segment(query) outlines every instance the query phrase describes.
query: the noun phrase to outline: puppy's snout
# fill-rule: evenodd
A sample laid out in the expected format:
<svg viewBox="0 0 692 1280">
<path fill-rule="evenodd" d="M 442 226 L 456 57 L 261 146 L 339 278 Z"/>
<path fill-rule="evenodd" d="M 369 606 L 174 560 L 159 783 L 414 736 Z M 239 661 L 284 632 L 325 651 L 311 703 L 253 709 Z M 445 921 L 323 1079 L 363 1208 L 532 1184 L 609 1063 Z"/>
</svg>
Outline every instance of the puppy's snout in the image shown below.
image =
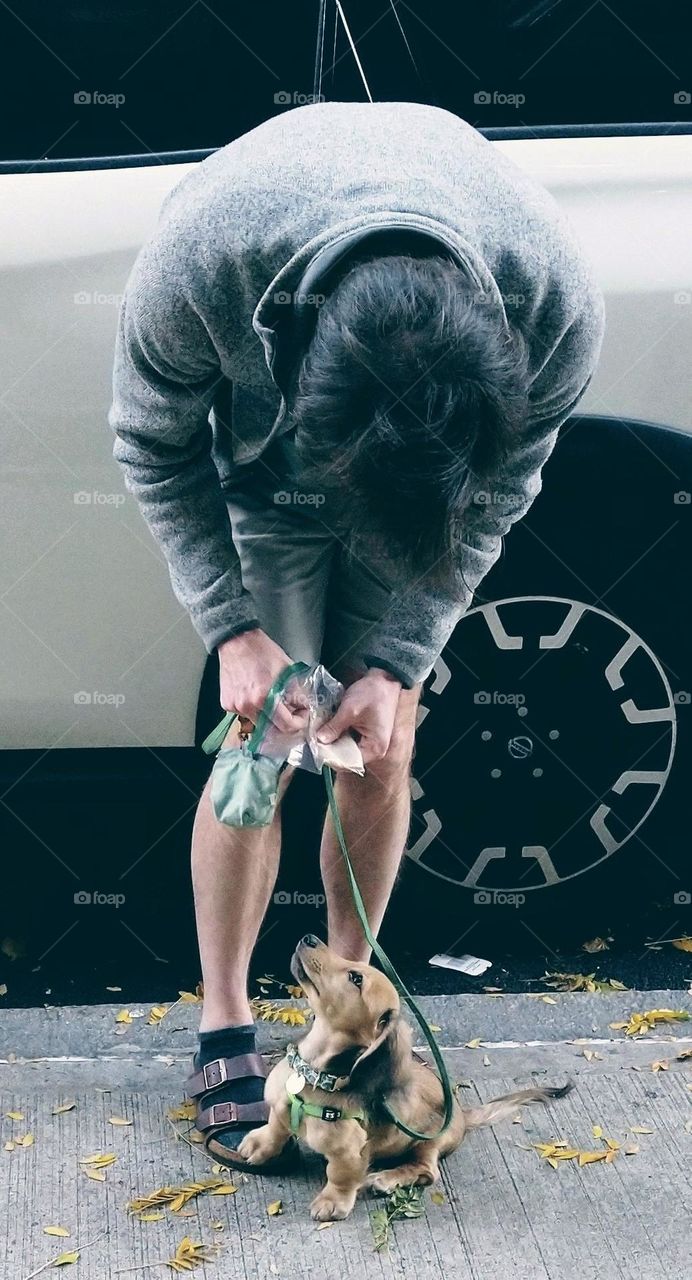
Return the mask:
<svg viewBox="0 0 692 1280">
<path fill-rule="evenodd" d="M 317 948 L 320 944 L 319 939 L 313 934 L 306 934 L 301 940 L 301 945 L 311 948 Z"/>
</svg>

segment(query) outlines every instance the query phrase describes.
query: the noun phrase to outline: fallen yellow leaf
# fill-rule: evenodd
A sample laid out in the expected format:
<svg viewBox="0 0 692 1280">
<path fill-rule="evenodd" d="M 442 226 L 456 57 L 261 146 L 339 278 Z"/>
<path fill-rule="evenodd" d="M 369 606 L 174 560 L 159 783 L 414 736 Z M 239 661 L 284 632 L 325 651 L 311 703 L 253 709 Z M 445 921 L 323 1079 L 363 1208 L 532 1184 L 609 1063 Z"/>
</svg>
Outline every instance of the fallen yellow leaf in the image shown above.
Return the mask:
<svg viewBox="0 0 692 1280">
<path fill-rule="evenodd" d="M 209 1193 L 212 1195 L 226 1195 L 235 1194 L 237 1190 L 237 1187 L 229 1183 L 223 1183 L 222 1185 L 214 1189 Z"/>
<path fill-rule="evenodd" d="M 153 1006 L 150 1011 L 147 1021 L 147 1025 L 157 1025 L 169 1011 L 167 1006 Z"/>
<path fill-rule="evenodd" d="M 278 1216 L 283 1214 L 283 1205 L 281 1200 L 277 1200 L 267 1205 L 267 1214 L 270 1216 Z"/>
<path fill-rule="evenodd" d="M 283 1007 L 269 1000 L 260 1000 L 255 998 L 250 1002 L 251 1006 L 261 1020 L 277 1022 L 281 1022 L 286 1025 L 305 1025 L 311 1014 L 310 1009 L 302 1010 L 294 1006 Z"/>
<path fill-rule="evenodd" d="M 165 1186 L 153 1192 L 146 1196 L 137 1198 L 128 1203 L 127 1208 L 130 1213 L 140 1213 L 146 1210 L 169 1205 L 173 1212 L 178 1212 L 192 1199 L 202 1194 L 230 1184 L 217 1178 L 211 1178 L 177 1187 Z"/>
<path fill-rule="evenodd" d="M 686 952 L 692 952 L 692 937 L 686 936 L 672 941 L 672 945 L 676 948 Z"/>
<path fill-rule="evenodd" d="M 114 1126 L 128 1127 L 132 1125 L 134 1121 L 120 1117 L 113 1116 L 109 1118 L 109 1123 Z"/>
<path fill-rule="evenodd" d="M 116 1023 L 130 1024 L 134 1021 L 131 1014 L 128 1009 L 123 1009 L 116 1015 L 115 1019 Z"/>
<path fill-rule="evenodd" d="M 114 1163 L 117 1159 L 117 1155 L 112 1153 L 95 1153 L 78 1160 L 79 1165 L 88 1165 L 95 1168 L 104 1168 Z"/>
<path fill-rule="evenodd" d="M 69 1230 L 61 1226 L 47 1226 L 43 1228 L 44 1233 L 51 1236 L 64 1237 L 68 1237 L 70 1234 Z"/>
<path fill-rule="evenodd" d="M 154 1212 L 150 1213 L 146 1213 L 139 1215 L 138 1220 L 142 1222 L 153 1222 L 160 1221 L 165 1219 L 165 1214 L 162 1212 Z"/>
<path fill-rule="evenodd" d="M 173 1258 L 167 1261 L 167 1265 L 177 1272 L 190 1271 L 208 1261 L 213 1260 L 214 1252 L 208 1252 L 208 1248 L 201 1243 L 194 1243 L 190 1237 L 185 1237 L 179 1245 Z M 215 1251 L 220 1246 L 211 1246 Z"/>
<path fill-rule="evenodd" d="M 79 1260 L 80 1254 L 78 1250 L 73 1250 L 60 1255 L 53 1261 L 52 1266 L 56 1267 L 75 1263 Z"/>
<path fill-rule="evenodd" d="M 192 1099 L 184 1102 L 180 1105 L 169 1109 L 167 1113 L 169 1118 L 174 1121 L 191 1120 L 195 1119 L 196 1109 L 196 1104 Z M 218 1172 L 221 1166 L 214 1171 Z"/>
<path fill-rule="evenodd" d="M 72 1110 L 76 1107 L 76 1103 L 74 1100 L 70 1100 L 57 1106 L 57 1107 L 53 1109 L 52 1114 L 53 1115 L 63 1114 Z"/>
<path fill-rule="evenodd" d="M 630 1132 L 638 1134 L 651 1134 L 655 1132 L 653 1128 L 641 1125 L 636 1125 L 631 1127 Z"/>
<path fill-rule="evenodd" d="M 481 1043 L 480 1038 L 476 1038 L 466 1043 L 465 1047 L 472 1049 L 476 1049 L 480 1048 Z"/>
<path fill-rule="evenodd" d="M 601 1126 L 595 1124 L 592 1129 L 593 1137 L 596 1138 L 600 1138 L 603 1136 L 603 1132 Z"/>
<path fill-rule="evenodd" d="M 629 1022 L 618 1022 L 609 1024 L 612 1029 L 625 1029 L 627 1036 L 642 1035 L 661 1022 L 684 1021 L 689 1020 L 690 1016 L 686 1010 L 654 1009 L 641 1013 L 635 1012 L 630 1015 Z"/>
<path fill-rule="evenodd" d="M 5 1113 L 6 1118 L 17 1121 L 26 1119 L 25 1118 L 24 1114 L 18 1111 L 9 1111 Z"/>
<path fill-rule="evenodd" d="M 91 1168 L 84 1168 L 82 1171 L 89 1179 L 103 1183 L 107 1182 L 105 1173 L 100 1170 Z"/>
</svg>

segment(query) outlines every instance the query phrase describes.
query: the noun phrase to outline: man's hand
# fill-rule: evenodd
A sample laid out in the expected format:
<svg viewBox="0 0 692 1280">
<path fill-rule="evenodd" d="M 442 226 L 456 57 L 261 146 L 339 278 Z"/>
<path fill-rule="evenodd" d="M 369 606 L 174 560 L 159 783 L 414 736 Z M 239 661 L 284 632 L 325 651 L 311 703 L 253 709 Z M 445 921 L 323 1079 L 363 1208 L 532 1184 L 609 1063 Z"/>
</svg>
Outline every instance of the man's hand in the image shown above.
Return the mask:
<svg viewBox="0 0 692 1280">
<path fill-rule="evenodd" d="M 225 711 L 234 711 L 256 723 L 269 691 L 276 679 L 291 662 L 289 656 L 259 627 L 228 639 L 218 646 L 220 669 L 220 702 Z M 281 733 L 295 733 L 307 724 L 307 703 L 301 695 L 297 694 L 289 698 L 289 702 L 278 701 L 273 717 L 274 724 Z"/>
<path fill-rule="evenodd" d="M 366 764 L 384 757 L 390 745 L 402 684 L 384 670 L 374 668 L 347 688 L 335 715 L 319 730 L 317 737 L 320 742 L 332 742 L 349 730 L 355 730 L 358 736 L 358 744 Z"/>
</svg>

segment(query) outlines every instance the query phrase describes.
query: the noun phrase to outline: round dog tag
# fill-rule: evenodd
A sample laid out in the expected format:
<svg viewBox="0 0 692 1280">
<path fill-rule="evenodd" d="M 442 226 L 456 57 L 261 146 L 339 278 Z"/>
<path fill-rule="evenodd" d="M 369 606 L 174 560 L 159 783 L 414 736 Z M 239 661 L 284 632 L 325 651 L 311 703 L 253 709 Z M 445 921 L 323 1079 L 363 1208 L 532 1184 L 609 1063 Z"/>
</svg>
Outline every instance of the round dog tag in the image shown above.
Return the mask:
<svg viewBox="0 0 692 1280">
<path fill-rule="evenodd" d="M 304 1077 L 300 1075 L 296 1072 L 292 1072 L 286 1083 L 286 1087 L 289 1092 L 296 1094 L 300 1092 L 304 1087 L 306 1082 Z"/>
</svg>

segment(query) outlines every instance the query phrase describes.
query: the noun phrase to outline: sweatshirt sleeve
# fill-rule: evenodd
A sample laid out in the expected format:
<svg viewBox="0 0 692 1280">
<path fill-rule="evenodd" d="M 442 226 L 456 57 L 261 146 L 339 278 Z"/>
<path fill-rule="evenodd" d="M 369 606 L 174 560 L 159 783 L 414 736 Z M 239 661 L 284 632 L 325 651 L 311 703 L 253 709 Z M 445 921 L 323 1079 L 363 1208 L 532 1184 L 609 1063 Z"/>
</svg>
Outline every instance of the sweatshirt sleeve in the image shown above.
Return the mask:
<svg viewBox="0 0 692 1280">
<path fill-rule="evenodd" d="M 602 295 L 595 289 L 587 308 L 567 329 L 532 384 L 529 415 L 522 438 L 512 458 L 490 483 L 486 482 L 465 516 L 457 554 L 466 587 L 454 596 L 427 589 L 423 580 L 394 590 L 386 616 L 367 636 L 367 652 L 361 655 L 366 666 L 383 668 L 398 677 L 407 689 L 426 678 L 473 599 L 476 590 L 501 554 L 503 536 L 526 514 L 542 487 L 542 469 L 555 447 L 561 425 L 571 416 L 591 381 L 598 362 L 604 330 L 604 305 Z"/>
<path fill-rule="evenodd" d="M 243 588 L 239 559 L 231 536 L 231 525 L 211 453 L 212 431 L 209 416 L 215 389 L 221 378 L 219 359 L 182 280 L 169 276 L 158 258 L 156 245 L 145 248 L 134 265 L 120 310 L 113 375 L 113 398 L 107 421 L 115 434 L 113 455 L 123 471 L 126 488 L 134 497 L 166 560 L 174 593 L 189 615 L 208 652 L 230 636 L 259 625 L 252 596 Z"/>
</svg>

